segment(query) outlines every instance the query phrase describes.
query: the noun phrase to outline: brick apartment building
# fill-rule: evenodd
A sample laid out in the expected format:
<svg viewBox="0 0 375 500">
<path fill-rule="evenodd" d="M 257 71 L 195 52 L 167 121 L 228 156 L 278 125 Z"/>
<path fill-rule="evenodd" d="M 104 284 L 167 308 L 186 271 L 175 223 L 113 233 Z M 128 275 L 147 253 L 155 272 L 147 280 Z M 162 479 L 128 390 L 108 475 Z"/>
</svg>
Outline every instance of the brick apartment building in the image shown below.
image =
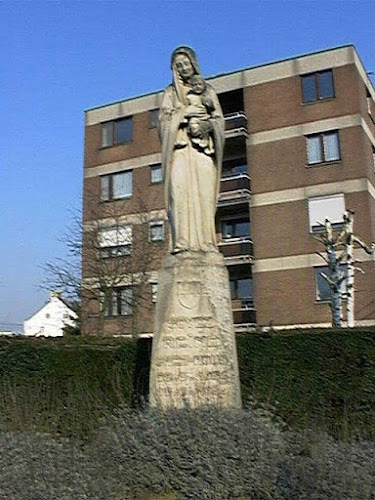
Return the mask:
<svg viewBox="0 0 375 500">
<path fill-rule="evenodd" d="M 226 121 L 226 139 L 220 195 L 216 219 L 218 245 L 226 260 L 230 278 L 234 322 L 238 331 L 249 331 L 253 325 L 283 327 L 302 325 L 329 325 L 331 319 L 329 291 L 320 273 L 325 262 L 315 253 L 324 249 L 313 236 L 319 229 L 317 222 L 328 218 L 339 227 L 345 208 L 355 212 L 355 233 L 368 243 L 375 241 L 375 91 L 354 47 L 350 45 L 220 75 L 209 79 L 219 95 Z M 83 297 L 83 330 L 85 334 L 97 334 L 99 326 L 104 335 L 131 333 L 133 328 L 142 333 L 152 333 L 157 275 L 162 256 L 168 251 L 168 225 L 164 202 L 160 147 L 156 126 L 162 91 L 87 110 L 85 120 L 83 283 L 94 295 Z M 356 249 L 356 256 L 364 272 L 356 276 L 355 317 L 357 324 L 375 324 L 375 264 L 373 256 Z"/>
</svg>

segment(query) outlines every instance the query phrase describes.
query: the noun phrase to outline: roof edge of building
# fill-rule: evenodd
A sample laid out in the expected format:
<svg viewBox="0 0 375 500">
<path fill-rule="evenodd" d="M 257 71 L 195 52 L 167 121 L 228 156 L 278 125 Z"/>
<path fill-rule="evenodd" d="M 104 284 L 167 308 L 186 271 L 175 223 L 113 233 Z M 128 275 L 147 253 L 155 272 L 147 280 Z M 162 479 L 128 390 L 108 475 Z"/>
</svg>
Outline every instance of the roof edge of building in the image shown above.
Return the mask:
<svg viewBox="0 0 375 500">
<path fill-rule="evenodd" d="M 242 68 L 235 70 L 227 72 L 216 74 L 208 77 L 205 79 L 210 80 L 243 72 L 259 68 L 281 63 L 289 61 L 296 59 L 319 54 L 336 50 L 341 49 L 352 47 L 356 53 L 362 65 L 363 65 L 362 61 L 359 56 L 353 43 L 351 43 L 342 45 L 310 52 L 288 57 L 286 58 L 271 61 L 264 63 Z M 111 102 L 93 107 L 87 108 L 83 111 L 86 113 L 110 106 L 154 95 L 156 95 L 163 91 L 163 89 L 159 89 L 159 90 L 148 92 L 127 98 L 122 99 Z"/>
<path fill-rule="evenodd" d="M 347 48 L 352 47 L 356 51 L 355 45 L 351 43 L 349 44 L 341 45 L 315 51 L 296 55 L 281 59 L 274 60 L 264 63 L 242 68 L 228 72 L 222 73 L 217 74 L 206 78 L 208 80 L 217 78 L 255 69 L 272 65 L 282 63 L 296 59 L 321 54 L 326 52 L 330 52 L 335 50 Z"/>
</svg>

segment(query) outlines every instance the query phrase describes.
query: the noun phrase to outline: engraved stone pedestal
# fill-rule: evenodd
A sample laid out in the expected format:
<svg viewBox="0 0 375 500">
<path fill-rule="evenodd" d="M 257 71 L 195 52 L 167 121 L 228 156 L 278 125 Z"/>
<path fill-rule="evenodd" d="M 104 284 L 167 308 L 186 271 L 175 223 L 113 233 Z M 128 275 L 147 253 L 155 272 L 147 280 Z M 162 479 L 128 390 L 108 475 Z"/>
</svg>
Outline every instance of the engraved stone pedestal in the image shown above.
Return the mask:
<svg viewBox="0 0 375 500">
<path fill-rule="evenodd" d="M 172 407 L 182 407 L 187 404 L 193 407 L 209 404 L 224 407 L 241 407 L 241 401 L 237 357 L 230 297 L 228 274 L 222 255 L 216 251 L 211 252 L 185 252 L 165 257 L 159 274 L 150 381 L 150 406 L 163 408 Z"/>
</svg>

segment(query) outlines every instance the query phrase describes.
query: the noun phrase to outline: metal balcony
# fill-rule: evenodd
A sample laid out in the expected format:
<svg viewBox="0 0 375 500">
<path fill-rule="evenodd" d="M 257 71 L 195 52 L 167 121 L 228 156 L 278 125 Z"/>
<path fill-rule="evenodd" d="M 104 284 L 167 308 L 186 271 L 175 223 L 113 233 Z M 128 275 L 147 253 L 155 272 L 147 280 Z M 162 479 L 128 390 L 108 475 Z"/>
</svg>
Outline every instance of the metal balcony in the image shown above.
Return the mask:
<svg viewBox="0 0 375 500">
<path fill-rule="evenodd" d="M 236 204 L 245 202 L 250 200 L 250 177 L 248 173 L 244 173 L 234 175 L 221 178 L 221 184 L 218 205 L 219 207 L 223 206 Z"/>
<path fill-rule="evenodd" d="M 221 186 L 220 191 L 221 193 L 240 190 L 248 190 L 250 193 L 250 177 L 248 173 L 238 173 L 240 174 L 222 176 L 221 181 Z"/>
<path fill-rule="evenodd" d="M 256 324 L 256 310 L 254 305 L 249 305 L 239 308 L 236 307 L 235 304 L 231 304 L 234 306 L 232 310 L 233 312 L 233 319 L 236 330 L 243 325 L 245 327 Z"/>
<path fill-rule="evenodd" d="M 248 263 L 252 262 L 253 252 L 253 243 L 251 237 L 240 237 L 236 238 L 224 239 L 219 242 L 219 250 L 224 256 L 226 265 L 234 265 L 239 264 Z"/>
<path fill-rule="evenodd" d="M 225 137 L 228 139 L 234 137 L 242 136 L 247 137 L 248 135 L 248 122 L 247 117 L 244 111 L 238 111 L 233 113 L 227 114 L 224 116 L 225 122 Z"/>
</svg>

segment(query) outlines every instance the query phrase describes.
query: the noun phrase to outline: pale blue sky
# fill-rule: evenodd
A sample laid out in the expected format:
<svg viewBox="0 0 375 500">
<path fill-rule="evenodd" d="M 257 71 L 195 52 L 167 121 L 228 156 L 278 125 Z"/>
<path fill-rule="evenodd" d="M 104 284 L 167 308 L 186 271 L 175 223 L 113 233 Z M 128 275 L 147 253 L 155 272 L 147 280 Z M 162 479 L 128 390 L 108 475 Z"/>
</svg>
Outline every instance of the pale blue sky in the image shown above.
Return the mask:
<svg viewBox="0 0 375 500">
<path fill-rule="evenodd" d="M 374 55 L 375 49 L 374 29 L 375 13 L 373 0 L 336 0 L 160 1 L 31 1 L 0 1 L 0 37 L 2 51 L 0 101 L 3 131 L 0 135 L 0 208 L 1 226 L 0 265 L 0 331 L 3 323 L 21 323 L 47 300 L 47 293 L 37 289 L 43 277 L 40 267 L 48 260 L 64 253 L 64 246 L 57 240 L 69 222 L 68 208 L 80 205 L 82 179 L 84 109 L 163 88 L 170 80 L 169 58 L 174 47 L 183 44 L 191 45 L 197 52 L 202 72 L 208 76 L 350 43 L 355 45 L 367 70 L 375 71 Z"/>
</svg>

